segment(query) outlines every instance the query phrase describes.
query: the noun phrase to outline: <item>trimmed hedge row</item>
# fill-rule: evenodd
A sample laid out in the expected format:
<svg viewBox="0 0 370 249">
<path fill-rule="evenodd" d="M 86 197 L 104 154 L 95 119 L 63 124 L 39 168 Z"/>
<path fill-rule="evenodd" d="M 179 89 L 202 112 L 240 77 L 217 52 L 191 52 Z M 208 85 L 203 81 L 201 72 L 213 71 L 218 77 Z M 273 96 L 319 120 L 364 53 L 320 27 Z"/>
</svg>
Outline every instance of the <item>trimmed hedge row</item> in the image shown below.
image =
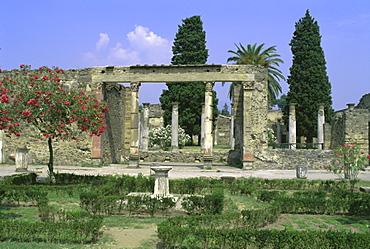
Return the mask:
<svg viewBox="0 0 370 249">
<path fill-rule="evenodd" d="M 251 178 L 240 178 L 238 179 L 234 179 L 224 180 L 224 184 L 227 189 L 233 194 L 244 194 L 248 193 L 253 192 L 258 189 L 263 189 L 286 190 L 322 190 L 331 191 L 341 189 L 347 189 L 349 184 L 345 181 L 325 180 L 314 180 L 290 179 L 273 179 Z"/>
<path fill-rule="evenodd" d="M 120 196 L 103 196 L 98 193 L 94 192 L 82 192 L 80 195 L 80 206 L 87 211 L 94 214 L 109 215 L 113 215 L 122 214 L 127 211 L 129 215 L 133 214 L 148 213 L 153 217 L 155 213 L 162 212 L 164 215 L 177 204 L 172 198 L 166 197 L 153 197 L 149 195 L 129 196 L 124 195 Z"/>
<path fill-rule="evenodd" d="M 164 248 L 254 248 L 310 248 L 314 249 L 319 248 L 355 249 L 360 248 L 368 248 L 370 244 L 370 236 L 367 234 L 343 232 L 344 231 L 308 231 L 282 230 L 267 230 L 245 229 L 206 229 L 194 227 L 187 227 L 171 226 L 163 223 L 158 226 L 158 237 L 162 240 Z"/>
<path fill-rule="evenodd" d="M 180 216 L 171 217 L 161 224 L 161 225 L 173 227 L 191 228 L 214 229 L 237 229 L 256 228 L 268 223 L 272 223 L 276 221 L 280 214 L 280 211 L 278 207 L 271 206 L 267 208 L 256 210 L 244 210 L 240 213 L 235 213 L 208 215 L 202 215 Z"/>
<path fill-rule="evenodd" d="M 35 223 L 17 220 L 4 220 L 0 221 L 0 241 L 38 242 L 61 243 L 87 243 L 96 242 L 99 234 L 99 229 L 101 228 L 103 219 L 101 216 L 91 216 L 91 220 L 87 221 L 59 222 L 54 223 L 42 222 L 35 222 Z"/>
</svg>

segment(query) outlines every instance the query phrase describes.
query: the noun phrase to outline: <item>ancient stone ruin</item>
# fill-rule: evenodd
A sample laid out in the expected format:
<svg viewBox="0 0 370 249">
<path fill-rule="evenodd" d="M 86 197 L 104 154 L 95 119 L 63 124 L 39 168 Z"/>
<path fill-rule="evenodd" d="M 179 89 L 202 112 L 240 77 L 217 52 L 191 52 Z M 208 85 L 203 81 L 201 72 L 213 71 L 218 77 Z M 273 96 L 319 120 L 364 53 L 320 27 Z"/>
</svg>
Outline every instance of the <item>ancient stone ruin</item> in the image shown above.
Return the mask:
<svg viewBox="0 0 370 249">
<path fill-rule="evenodd" d="M 326 124 L 323 118 L 323 111 L 318 103 L 318 129 L 317 140 L 319 147 L 315 150 L 300 150 L 295 148 L 298 139 L 295 135 L 295 110 L 293 104 L 290 109 L 289 130 L 285 130 L 278 114 L 272 117 L 267 105 L 267 70 L 258 67 L 243 65 L 163 65 L 141 66 L 125 67 L 97 67 L 78 70 L 66 70 L 64 84 L 69 88 L 81 83 L 86 84 L 86 91 L 92 91 L 98 98 L 106 100 L 111 107 L 106 115 L 107 132 L 99 137 L 90 137 L 81 133 L 80 142 L 55 142 L 55 165 L 69 165 L 115 163 L 127 163 L 132 167 L 137 167 L 141 161 L 150 162 L 157 161 L 202 162 L 204 166 L 212 167 L 215 161 L 227 161 L 231 164 L 239 164 L 245 169 L 294 169 L 298 166 L 307 166 L 311 169 L 320 169 L 331 160 L 332 149 L 344 143 L 354 143 L 369 152 L 370 94 L 364 95 L 358 105 L 350 104 L 347 109 L 336 112 L 332 125 Z M 202 142 L 202 150 L 194 153 L 184 153 L 178 150 L 178 141 L 174 138 L 171 144 L 172 151 L 159 153 L 148 150 L 148 130 L 163 124 L 160 106 L 144 103 L 141 118 L 139 111 L 139 89 L 142 84 L 150 84 L 150 82 L 192 82 L 203 81 L 206 87 L 203 117 Z M 29 149 L 27 160 L 31 163 L 46 163 L 49 158 L 46 141 L 34 141 L 25 133 L 20 137 L 6 138 L 0 134 L 0 161 L 9 162 L 9 155 L 14 154 L 19 147 Z M 220 128 L 212 133 L 212 90 L 215 82 L 238 82 L 235 88 L 231 117 L 220 117 L 224 122 L 230 125 L 230 128 Z M 291 148 L 277 150 L 268 148 L 267 127 L 272 127 L 279 143 L 288 142 Z M 226 140 L 230 145 L 230 152 L 213 152 L 213 146 L 217 143 L 224 143 Z M 176 118 L 177 114 L 176 102 L 173 106 L 173 133 L 176 133 Z M 130 87 L 126 87 L 118 83 L 129 83 Z"/>
</svg>

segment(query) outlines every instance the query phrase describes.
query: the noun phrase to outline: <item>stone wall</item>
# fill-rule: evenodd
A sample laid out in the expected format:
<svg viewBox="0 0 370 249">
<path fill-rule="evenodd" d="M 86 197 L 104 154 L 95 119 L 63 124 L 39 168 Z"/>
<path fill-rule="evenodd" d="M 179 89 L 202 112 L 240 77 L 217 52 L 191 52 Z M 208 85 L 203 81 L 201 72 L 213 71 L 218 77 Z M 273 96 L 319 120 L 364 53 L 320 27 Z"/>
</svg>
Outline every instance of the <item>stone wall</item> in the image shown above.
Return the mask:
<svg viewBox="0 0 370 249">
<path fill-rule="evenodd" d="M 325 165 L 329 165 L 331 163 L 333 156 L 332 150 L 300 150 L 278 149 L 269 149 L 262 152 L 257 152 L 255 155 L 254 169 L 265 169 L 277 169 L 292 170 L 299 166 L 306 166 L 312 170 L 322 170 Z"/>
<path fill-rule="evenodd" d="M 214 143 L 218 145 L 228 145 L 230 140 L 230 133 L 231 121 L 231 117 L 226 116 L 222 115 L 220 115 L 217 117 L 216 124 L 216 130 L 214 131 L 214 135 L 215 139 Z"/>
<path fill-rule="evenodd" d="M 203 162 L 203 157 L 204 153 L 202 152 L 186 152 L 180 151 L 175 153 L 168 151 L 151 151 L 147 152 L 140 152 L 140 161 L 143 162 L 181 162 L 186 163 Z M 228 155 L 228 151 L 216 151 L 218 152 L 213 152 L 213 162 L 217 163 L 218 162 L 226 162 L 227 160 Z"/>
<path fill-rule="evenodd" d="M 370 138 L 369 139 L 370 110 L 366 109 L 354 108 L 354 104 L 349 104 L 347 109 L 336 112 L 332 122 L 331 131 L 331 150 L 339 147 L 346 143 L 347 144 L 355 144 L 359 146 L 362 151 L 369 152 L 370 150 L 369 142 Z"/>
<path fill-rule="evenodd" d="M 106 115 L 107 132 L 102 135 L 102 144 L 103 158 L 98 163 L 104 162 L 109 163 L 122 161 L 124 139 L 122 137 L 122 130 L 126 130 L 122 113 L 129 110 L 124 106 L 129 107 L 124 99 L 131 96 L 130 91 L 121 85 L 117 84 L 111 84 L 103 86 L 103 92 L 107 101 L 110 106 L 109 110 Z M 54 157 L 54 165 L 70 165 L 93 164 L 97 161 L 91 158 L 92 144 L 92 138 L 86 133 L 81 133 L 78 137 L 79 142 L 71 141 L 63 141 L 57 140 L 53 141 Z M 38 131 L 31 129 L 33 127 L 27 127 L 20 137 L 5 137 L 4 142 L 4 157 L 6 164 L 13 161 L 11 155 L 15 153 L 16 149 L 26 147 L 29 149 L 29 163 L 38 164 L 47 164 L 49 159 L 48 145 L 46 140 L 40 140 L 34 141 L 31 135 Z M 66 70 L 63 76 L 64 89 L 73 89 L 76 84 L 85 84 L 85 92 L 91 92 L 100 85 L 91 82 L 91 73 L 97 69 L 89 68 L 87 69 L 78 69 Z M 11 73 L 15 70 L 5 72 L 5 74 Z"/>
<path fill-rule="evenodd" d="M 363 95 L 359 102 L 359 104 L 354 108 L 359 109 L 366 109 L 370 110 L 370 93 Z"/>
<path fill-rule="evenodd" d="M 105 116 L 105 122 L 107 126 L 106 132 L 103 135 L 103 142 L 102 146 L 103 154 L 103 161 L 105 162 L 116 163 L 121 162 L 124 155 L 125 132 L 121 132 L 126 129 L 125 115 L 122 115 L 127 112 L 127 108 L 125 105 L 125 101 L 126 93 L 131 91 L 129 88 L 119 84 L 108 84 L 104 86 L 104 98 L 110 106 L 109 110 Z"/>
</svg>

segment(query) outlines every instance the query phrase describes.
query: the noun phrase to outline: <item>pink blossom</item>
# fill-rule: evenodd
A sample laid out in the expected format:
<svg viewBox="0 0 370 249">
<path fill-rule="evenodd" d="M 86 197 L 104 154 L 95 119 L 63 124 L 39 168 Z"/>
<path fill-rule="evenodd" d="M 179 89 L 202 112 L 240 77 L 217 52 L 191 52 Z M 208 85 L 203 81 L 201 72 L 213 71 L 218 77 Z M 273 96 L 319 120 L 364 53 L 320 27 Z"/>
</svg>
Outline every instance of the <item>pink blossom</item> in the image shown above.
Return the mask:
<svg viewBox="0 0 370 249">
<path fill-rule="evenodd" d="M 71 102 L 65 101 L 64 104 L 69 105 L 70 103 Z"/>
<path fill-rule="evenodd" d="M 38 102 L 34 99 L 32 99 L 28 101 L 27 104 L 35 104 Z"/>
</svg>

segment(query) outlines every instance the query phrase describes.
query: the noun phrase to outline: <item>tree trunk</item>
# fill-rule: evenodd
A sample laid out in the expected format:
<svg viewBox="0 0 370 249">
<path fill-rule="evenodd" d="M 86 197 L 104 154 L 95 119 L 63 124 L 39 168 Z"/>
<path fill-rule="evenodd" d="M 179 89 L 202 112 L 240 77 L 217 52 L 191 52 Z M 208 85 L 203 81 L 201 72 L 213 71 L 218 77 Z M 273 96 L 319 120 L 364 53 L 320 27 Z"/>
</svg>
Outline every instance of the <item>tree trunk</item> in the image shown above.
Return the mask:
<svg viewBox="0 0 370 249">
<path fill-rule="evenodd" d="M 48 171 L 49 176 L 50 184 L 55 183 L 55 178 L 53 168 L 53 154 L 52 139 L 50 136 L 48 139 L 49 156 L 48 170 L 49 172 Z"/>
</svg>

